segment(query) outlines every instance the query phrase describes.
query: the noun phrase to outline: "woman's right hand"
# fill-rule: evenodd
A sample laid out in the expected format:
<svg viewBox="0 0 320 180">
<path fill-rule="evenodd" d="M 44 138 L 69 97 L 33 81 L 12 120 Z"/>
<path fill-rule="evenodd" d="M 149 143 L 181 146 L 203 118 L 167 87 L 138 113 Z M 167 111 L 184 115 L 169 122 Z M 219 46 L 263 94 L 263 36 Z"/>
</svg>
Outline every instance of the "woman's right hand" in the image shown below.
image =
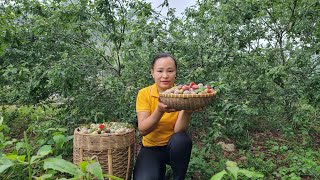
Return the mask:
<svg viewBox="0 0 320 180">
<path fill-rule="evenodd" d="M 155 111 L 154 111 L 151 115 L 150 112 L 137 112 L 138 122 L 138 127 L 141 135 L 144 136 L 148 134 L 153 131 L 162 117 L 165 112 L 169 112 L 168 113 L 177 111 L 177 110 L 169 108 L 168 107 L 167 105 L 159 101 L 158 106 Z"/>
</svg>

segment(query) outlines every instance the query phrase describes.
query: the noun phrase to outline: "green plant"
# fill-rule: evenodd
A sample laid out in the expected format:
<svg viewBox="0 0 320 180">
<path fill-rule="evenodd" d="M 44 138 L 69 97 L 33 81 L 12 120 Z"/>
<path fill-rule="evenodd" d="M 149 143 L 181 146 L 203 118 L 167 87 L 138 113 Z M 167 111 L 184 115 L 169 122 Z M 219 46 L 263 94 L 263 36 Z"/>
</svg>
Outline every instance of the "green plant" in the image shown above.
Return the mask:
<svg viewBox="0 0 320 180">
<path fill-rule="evenodd" d="M 121 178 L 119 178 L 115 176 L 104 174 L 103 174 L 101 166 L 99 163 L 93 160 L 80 162 L 78 166 L 70 162 L 63 159 L 57 158 L 48 158 L 44 160 L 44 164 L 43 167 L 45 170 L 50 170 L 50 169 L 54 170 L 54 171 L 36 178 L 36 179 L 40 180 L 48 178 L 51 178 L 55 173 L 55 171 L 63 173 L 66 173 L 72 176 L 73 179 L 82 179 L 89 180 L 94 179 L 103 180 L 105 176 L 105 178 L 110 178 L 116 180 L 124 180 Z"/>
<path fill-rule="evenodd" d="M 249 178 L 262 178 L 265 176 L 259 172 L 251 171 L 244 169 L 238 167 L 236 162 L 230 161 L 228 161 L 224 164 L 226 164 L 226 168 L 223 170 L 217 173 L 211 177 L 211 180 L 218 180 L 222 179 L 225 174 L 233 180 L 237 180 L 240 174 L 242 174 Z"/>
<path fill-rule="evenodd" d="M 43 135 L 38 139 L 38 143 L 42 144 L 46 144 L 53 145 L 54 147 L 53 151 L 55 155 L 66 155 L 68 152 L 69 148 L 72 143 L 73 135 L 67 135 L 67 128 L 60 128 L 56 127 L 58 128 L 49 128 L 45 130 L 42 131 Z M 69 146 L 67 146 L 67 142 L 68 144 Z"/>
<path fill-rule="evenodd" d="M 40 147 L 36 155 L 32 155 L 32 150 L 27 137 L 26 132 L 24 132 L 24 141 L 16 144 L 16 147 L 15 145 L 16 150 L 11 153 L 3 154 L 2 155 L 0 159 L 0 174 L 5 172 L 6 170 L 15 166 L 20 166 L 27 167 L 24 169 L 27 169 L 28 179 L 31 180 L 33 176 L 33 174 L 34 166 L 38 166 L 42 163 L 43 158 L 52 152 L 52 149 L 50 145 L 45 145 Z M 21 148 L 25 148 L 26 152 L 26 154 L 19 155 L 18 152 Z M 10 177 L 10 172 L 9 175 Z"/>
<path fill-rule="evenodd" d="M 264 174 L 268 174 L 268 175 L 275 171 L 277 167 L 277 164 L 273 161 L 275 161 L 274 159 L 267 156 L 266 153 L 262 152 L 259 153 L 255 155 L 249 152 L 246 155 L 246 156 L 248 160 L 248 165 L 246 166 L 253 167 L 258 170 L 262 173 Z"/>
<path fill-rule="evenodd" d="M 23 166 L 19 169 L 27 169 L 28 179 L 31 180 L 34 178 L 40 180 L 53 178 L 54 176 L 59 177 L 63 176 L 64 172 L 71 176 L 75 179 L 84 179 L 89 180 L 97 178 L 98 180 L 102 180 L 103 177 L 110 178 L 116 180 L 120 180 L 122 179 L 111 175 L 103 174 L 101 167 L 99 163 L 92 160 L 87 162 L 87 161 L 80 162 L 79 167 L 66 160 L 65 160 L 60 157 L 45 157 L 53 153 L 52 145 L 45 145 L 41 146 L 35 155 L 31 155 L 33 150 L 31 146 L 27 137 L 26 132 L 24 132 L 24 141 L 17 143 L 15 147 L 16 151 L 11 153 L 3 154 L 0 158 L 0 174 L 8 174 L 7 178 L 23 178 L 18 176 L 12 175 L 15 171 L 17 166 Z M 18 154 L 20 148 L 24 148 L 26 153 L 21 155 Z M 61 140 L 55 140 L 58 146 L 63 146 L 63 141 Z M 45 174 L 40 170 L 42 165 L 43 163 L 43 170 L 46 170 Z M 60 139 L 61 137 L 54 136 L 55 139 Z M 38 177 L 39 174 L 43 174 L 42 175 Z M 10 173 L 10 167 L 12 170 Z"/>
<path fill-rule="evenodd" d="M 221 162 L 216 162 L 213 158 L 212 160 L 212 155 L 213 153 L 217 154 L 215 147 L 211 148 L 209 147 L 205 147 L 200 150 L 199 148 L 193 146 L 192 151 L 191 158 L 189 164 L 188 172 L 187 176 L 191 179 L 194 179 L 194 175 L 198 178 L 204 179 L 208 179 L 215 171 L 216 167 L 221 167 Z"/>
<path fill-rule="evenodd" d="M 31 138 L 30 142 L 28 138 L 25 130 L 23 134 L 23 138 L 19 141 L 15 139 L 9 139 L 12 137 L 7 137 L 4 135 L 10 128 L 3 124 L 4 117 L 0 116 L 0 145 L 1 149 L 0 160 L 0 177 L 11 179 L 18 179 L 25 178 L 25 174 L 28 174 L 28 179 L 32 179 L 32 177 L 38 174 L 41 174 L 41 168 L 44 158 L 49 155 L 58 156 L 62 157 L 62 153 L 65 146 L 65 143 L 71 140 L 72 136 L 66 136 L 61 134 L 67 130 L 64 128 L 54 128 L 46 130 L 52 134 L 46 138 L 49 140 L 39 139 L 36 144 L 34 139 Z M 33 153 L 38 149 L 37 153 Z M 20 172 L 22 173 L 15 173 Z"/>
<path fill-rule="evenodd" d="M 286 178 L 290 178 L 291 180 L 294 176 L 296 179 L 303 176 L 307 176 L 312 177 L 316 179 L 316 178 L 320 177 L 320 166 L 318 161 L 316 160 L 320 158 L 320 154 L 312 149 L 308 148 L 309 149 L 300 149 L 288 150 L 286 153 L 286 158 L 282 160 L 281 164 L 279 165 L 277 169 L 273 174 L 277 177 Z"/>
<path fill-rule="evenodd" d="M 3 119 L 4 119 L 2 115 L 0 115 L 0 153 L 3 153 L 3 150 L 7 147 L 5 146 L 11 145 L 17 141 L 16 139 L 8 140 L 11 138 L 5 135 L 10 132 L 10 128 L 6 125 L 3 123 Z"/>
</svg>

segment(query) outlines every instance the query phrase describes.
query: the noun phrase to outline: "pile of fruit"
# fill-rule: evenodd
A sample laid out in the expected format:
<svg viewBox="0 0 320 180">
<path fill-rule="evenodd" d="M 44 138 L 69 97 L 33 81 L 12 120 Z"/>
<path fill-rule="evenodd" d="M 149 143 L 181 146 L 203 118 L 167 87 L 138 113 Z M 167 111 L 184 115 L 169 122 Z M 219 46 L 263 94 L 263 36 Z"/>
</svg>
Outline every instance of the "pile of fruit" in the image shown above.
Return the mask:
<svg viewBox="0 0 320 180">
<path fill-rule="evenodd" d="M 106 123 L 96 124 L 90 124 L 90 126 L 85 125 L 80 127 L 79 128 L 79 132 L 85 134 L 119 134 L 126 133 L 132 131 L 133 127 L 129 124 L 128 123 L 112 122 L 104 122 Z"/>
<path fill-rule="evenodd" d="M 199 83 L 197 84 L 194 82 L 192 82 L 188 84 L 181 84 L 173 87 L 164 91 L 163 93 L 166 94 L 210 94 L 215 93 L 215 92 L 212 86 L 208 85 L 209 84 L 205 85 L 203 83 Z"/>
</svg>

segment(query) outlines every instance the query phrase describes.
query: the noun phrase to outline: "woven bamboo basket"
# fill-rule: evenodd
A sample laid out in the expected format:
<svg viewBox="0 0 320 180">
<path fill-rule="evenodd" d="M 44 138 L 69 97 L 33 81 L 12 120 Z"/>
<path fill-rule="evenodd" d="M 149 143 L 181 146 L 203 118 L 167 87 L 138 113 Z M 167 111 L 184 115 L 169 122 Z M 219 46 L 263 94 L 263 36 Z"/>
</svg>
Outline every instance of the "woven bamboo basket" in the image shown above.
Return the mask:
<svg viewBox="0 0 320 180">
<path fill-rule="evenodd" d="M 74 132 L 73 149 L 73 163 L 78 164 L 82 161 L 86 161 L 92 159 L 92 157 L 96 157 L 100 164 L 104 174 L 108 174 L 122 178 L 126 180 L 130 179 L 132 173 L 135 154 L 135 132 L 134 127 L 127 132 L 116 134 L 84 134 L 79 131 L 79 128 L 76 128 Z"/>
<path fill-rule="evenodd" d="M 160 101 L 167 105 L 170 109 L 171 108 L 178 110 L 196 110 L 204 107 L 208 105 L 212 100 L 215 96 L 216 92 L 208 94 L 165 94 L 161 93 L 159 94 L 160 98 Z"/>
</svg>

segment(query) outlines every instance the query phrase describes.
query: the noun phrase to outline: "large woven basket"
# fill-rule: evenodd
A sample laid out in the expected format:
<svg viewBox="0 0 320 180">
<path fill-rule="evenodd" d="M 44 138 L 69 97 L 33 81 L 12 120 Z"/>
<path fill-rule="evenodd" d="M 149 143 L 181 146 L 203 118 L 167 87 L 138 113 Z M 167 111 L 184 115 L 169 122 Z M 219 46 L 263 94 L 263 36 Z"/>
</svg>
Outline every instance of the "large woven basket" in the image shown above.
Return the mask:
<svg viewBox="0 0 320 180">
<path fill-rule="evenodd" d="M 113 175 L 127 180 L 131 178 L 135 154 L 135 131 L 132 127 L 129 132 L 127 132 L 116 134 L 84 134 L 79 131 L 79 128 L 76 128 L 74 132 L 73 149 L 73 162 L 78 165 L 81 161 L 85 161 L 91 159 L 96 156 L 102 168 L 104 174 Z"/>
<path fill-rule="evenodd" d="M 196 110 L 202 108 L 206 106 L 211 102 L 215 95 L 215 93 L 205 94 L 165 94 L 161 93 L 159 95 L 160 97 L 160 101 L 167 105 L 170 109 L 171 108 L 178 110 Z"/>
</svg>

